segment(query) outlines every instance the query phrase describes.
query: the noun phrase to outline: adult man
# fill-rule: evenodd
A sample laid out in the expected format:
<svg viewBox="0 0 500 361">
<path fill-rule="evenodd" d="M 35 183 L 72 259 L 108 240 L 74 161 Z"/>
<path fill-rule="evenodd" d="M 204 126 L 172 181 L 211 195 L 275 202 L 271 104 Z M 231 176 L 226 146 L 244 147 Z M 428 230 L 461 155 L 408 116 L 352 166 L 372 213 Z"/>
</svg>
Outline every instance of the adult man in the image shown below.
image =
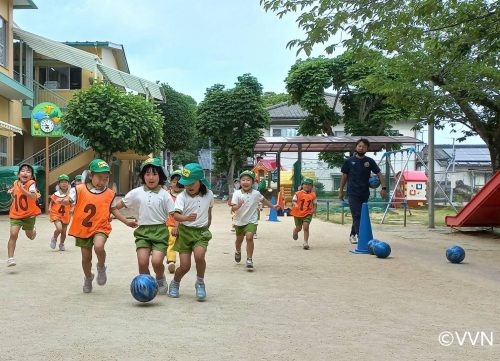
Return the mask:
<svg viewBox="0 0 500 361">
<path fill-rule="evenodd" d="M 382 188 L 380 194 L 383 199 L 387 196 L 387 190 L 384 184 L 384 179 L 379 167 L 373 159 L 364 155 L 369 147 L 369 140 L 362 138 L 356 142 L 355 149 L 355 155 L 347 159 L 341 168 L 342 176 L 339 191 L 339 198 L 344 201 L 344 187 L 347 182 L 347 189 L 349 205 L 353 220 L 351 231 L 349 239 L 351 243 L 357 243 L 357 238 L 359 231 L 362 204 L 367 202 L 370 196 L 369 179 L 372 172 L 378 176 Z"/>
</svg>

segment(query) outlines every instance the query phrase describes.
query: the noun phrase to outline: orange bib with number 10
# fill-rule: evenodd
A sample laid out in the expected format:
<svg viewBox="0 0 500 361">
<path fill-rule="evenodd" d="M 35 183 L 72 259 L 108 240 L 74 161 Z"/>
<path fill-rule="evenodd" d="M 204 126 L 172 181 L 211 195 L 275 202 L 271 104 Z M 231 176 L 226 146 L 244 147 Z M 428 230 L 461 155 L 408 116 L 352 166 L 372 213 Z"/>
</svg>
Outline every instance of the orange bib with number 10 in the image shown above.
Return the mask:
<svg viewBox="0 0 500 361">
<path fill-rule="evenodd" d="M 14 186 L 13 194 L 13 198 L 9 214 L 10 218 L 15 219 L 23 219 L 32 217 L 41 214 L 41 211 L 37 204 L 36 200 L 32 198 L 25 195 L 19 187 L 20 185 L 27 191 L 29 191 L 30 186 L 36 182 L 33 180 L 29 180 L 23 185 L 18 181 L 16 179 Z"/>
<path fill-rule="evenodd" d="M 98 233 L 102 233 L 107 235 L 111 232 L 110 215 L 110 208 L 115 195 L 111 189 L 107 189 L 101 193 L 93 193 L 89 191 L 86 184 L 81 184 L 76 187 L 76 202 L 74 210 L 73 219 L 69 231 L 69 235 L 79 238 L 89 238 Z"/>
</svg>

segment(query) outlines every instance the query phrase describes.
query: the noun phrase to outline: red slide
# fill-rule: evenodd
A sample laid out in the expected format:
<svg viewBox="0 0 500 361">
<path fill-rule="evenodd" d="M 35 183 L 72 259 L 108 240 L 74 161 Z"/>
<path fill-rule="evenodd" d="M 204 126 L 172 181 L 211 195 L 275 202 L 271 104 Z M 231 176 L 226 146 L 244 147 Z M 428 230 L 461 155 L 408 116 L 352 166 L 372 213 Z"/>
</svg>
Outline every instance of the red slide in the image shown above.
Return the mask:
<svg viewBox="0 0 500 361">
<path fill-rule="evenodd" d="M 450 227 L 496 227 L 500 226 L 500 171 L 497 171 L 495 175 L 485 184 L 478 194 L 473 197 L 456 216 L 445 216 L 445 224 Z"/>
</svg>

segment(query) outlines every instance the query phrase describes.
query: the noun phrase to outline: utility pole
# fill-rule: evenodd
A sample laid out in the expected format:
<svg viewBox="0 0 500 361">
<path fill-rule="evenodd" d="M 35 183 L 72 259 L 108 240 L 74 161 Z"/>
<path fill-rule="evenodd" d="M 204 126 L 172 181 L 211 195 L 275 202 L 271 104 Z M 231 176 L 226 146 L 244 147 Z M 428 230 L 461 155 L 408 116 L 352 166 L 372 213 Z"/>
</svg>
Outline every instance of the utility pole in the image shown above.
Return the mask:
<svg viewBox="0 0 500 361">
<path fill-rule="evenodd" d="M 434 151 L 434 122 L 432 119 L 428 124 L 428 153 L 427 157 L 429 173 L 429 177 L 428 177 L 430 181 L 428 185 L 429 186 L 428 191 L 428 228 L 435 228 L 434 200 L 435 192 L 435 185 L 434 158 L 435 158 Z"/>
</svg>

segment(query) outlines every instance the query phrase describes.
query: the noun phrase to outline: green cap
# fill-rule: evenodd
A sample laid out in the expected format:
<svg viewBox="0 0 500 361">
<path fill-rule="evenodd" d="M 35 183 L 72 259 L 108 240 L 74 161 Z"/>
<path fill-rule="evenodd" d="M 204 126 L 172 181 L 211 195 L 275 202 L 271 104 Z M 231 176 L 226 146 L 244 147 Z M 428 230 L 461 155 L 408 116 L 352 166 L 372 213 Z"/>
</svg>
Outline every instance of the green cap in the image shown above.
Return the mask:
<svg viewBox="0 0 500 361">
<path fill-rule="evenodd" d="M 158 158 L 147 158 L 141 165 L 140 171 L 141 170 L 142 172 L 142 170 L 145 166 L 150 165 L 157 167 L 162 167 L 162 164 L 160 159 Z"/>
<path fill-rule="evenodd" d="M 210 184 L 204 176 L 204 172 L 202 166 L 197 163 L 191 163 L 186 165 L 182 171 L 182 175 L 179 183 L 185 186 L 189 186 L 198 180 L 201 180 L 204 185 L 210 188 Z"/>
<path fill-rule="evenodd" d="M 240 179 L 244 176 L 247 176 L 253 179 L 254 181 L 256 176 L 254 172 L 249 170 L 247 170 L 243 171 L 239 176 L 239 180 Z"/>
<path fill-rule="evenodd" d="M 62 175 L 58 176 L 58 181 L 68 181 L 69 183 L 70 179 L 69 176 L 65 174 L 60 174 Z"/>
<path fill-rule="evenodd" d="M 305 178 L 302 180 L 302 184 L 307 183 L 307 184 L 311 184 L 311 185 L 313 184 L 313 180 L 310 178 Z"/>
<path fill-rule="evenodd" d="M 110 168 L 108 164 L 108 163 L 101 159 L 94 159 L 89 165 L 89 171 L 93 173 L 97 173 L 110 172 Z"/>
<path fill-rule="evenodd" d="M 172 172 L 170 176 L 170 180 L 171 179 L 176 176 L 182 177 L 182 171 L 180 170 L 176 170 Z"/>
<path fill-rule="evenodd" d="M 76 175 L 75 178 L 75 180 L 77 180 L 81 181 L 82 179 L 82 175 Z"/>
</svg>

